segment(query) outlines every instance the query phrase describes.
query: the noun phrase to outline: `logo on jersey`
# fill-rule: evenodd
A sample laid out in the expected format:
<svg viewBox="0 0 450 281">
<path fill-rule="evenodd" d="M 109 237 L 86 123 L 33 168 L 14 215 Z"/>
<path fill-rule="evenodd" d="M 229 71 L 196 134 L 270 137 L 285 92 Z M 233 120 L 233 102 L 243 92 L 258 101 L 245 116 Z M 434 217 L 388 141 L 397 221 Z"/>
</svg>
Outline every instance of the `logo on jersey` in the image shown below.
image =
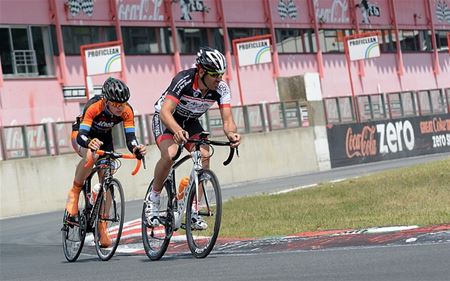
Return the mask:
<svg viewBox="0 0 450 281">
<path fill-rule="evenodd" d="M 102 129 L 108 128 L 112 128 L 114 126 L 114 122 L 112 122 L 100 121 L 95 124 L 98 128 L 104 128 Z"/>
<path fill-rule="evenodd" d="M 198 118 L 199 117 L 204 113 L 213 105 L 215 101 L 214 100 L 198 99 L 193 98 L 188 96 L 183 96 L 180 100 L 180 102 L 177 107 L 177 113 L 181 115 L 181 116 Z"/>
</svg>

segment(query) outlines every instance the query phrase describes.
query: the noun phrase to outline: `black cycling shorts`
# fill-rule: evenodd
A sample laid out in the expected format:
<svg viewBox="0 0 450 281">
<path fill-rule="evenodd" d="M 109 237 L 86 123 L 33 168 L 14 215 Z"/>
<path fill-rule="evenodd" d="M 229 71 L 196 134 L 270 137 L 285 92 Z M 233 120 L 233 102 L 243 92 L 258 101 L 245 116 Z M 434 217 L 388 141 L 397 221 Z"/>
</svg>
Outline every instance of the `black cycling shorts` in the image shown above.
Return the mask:
<svg viewBox="0 0 450 281">
<path fill-rule="evenodd" d="M 160 114 L 155 113 L 152 120 L 152 126 L 154 138 L 157 144 L 166 139 L 173 139 L 173 134 L 170 130 L 165 127 L 160 118 Z M 181 126 L 183 130 L 187 131 L 190 137 L 194 137 L 204 131 L 204 130 L 198 119 L 189 119 L 182 122 L 176 122 Z"/>
</svg>

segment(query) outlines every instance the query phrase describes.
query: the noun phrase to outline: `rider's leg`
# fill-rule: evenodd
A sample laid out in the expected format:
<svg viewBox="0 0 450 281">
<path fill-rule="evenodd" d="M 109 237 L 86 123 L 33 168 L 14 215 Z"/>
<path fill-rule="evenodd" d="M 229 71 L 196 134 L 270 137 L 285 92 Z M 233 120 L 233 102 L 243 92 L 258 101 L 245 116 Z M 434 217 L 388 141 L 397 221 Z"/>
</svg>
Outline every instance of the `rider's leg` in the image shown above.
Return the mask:
<svg viewBox="0 0 450 281">
<path fill-rule="evenodd" d="M 154 174 L 153 190 L 157 192 L 161 192 L 165 178 L 166 178 L 169 172 L 170 168 L 173 163 L 172 159 L 176 154 L 178 147 L 178 145 L 174 142 L 172 138 L 168 138 L 161 141 L 158 145 L 160 152 L 161 157 L 158 161 L 155 167 Z"/>
<path fill-rule="evenodd" d="M 86 164 L 87 149 L 82 148 L 79 152 L 82 157 L 83 157 L 78 164 L 76 168 L 75 175 L 72 188 L 69 191 L 67 200 L 66 205 L 66 209 L 71 216 L 76 216 L 78 213 L 78 205 L 79 197 L 84 181 L 88 177 L 89 173 L 92 168 L 92 166 L 84 168 L 85 162 Z"/>
<path fill-rule="evenodd" d="M 112 240 L 110 237 L 108 229 L 108 220 L 113 219 L 115 215 L 111 214 L 110 214 L 112 203 L 112 193 L 111 195 L 112 190 L 110 188 L 104 195 L 103 200 L 101 200 L 105 203 L 101 205 L 101 209 L 99 209 L 100 221 L 98 224 L 98 229 L 100 237 L 100 243 L 101 247 L 110 247 L 112 244 Z"/>
<path fill-rule="evenodd" d="M 161 157 L 157 163 L 155 167 L 154 174 L 154 179 L 149 197 L 145 199 L 146 203 L 146 207 L 145 211 L 146 217 L 148 224 L 153 225 L 158 225 L 159 223 L 158 219 L 159 215 L 160 199 L 160 194 L 163 187 L 164 181 L 168 175 L 171 166 L 173 162 L 172 159 L 176 154 L 178 147 L 178 145 L 174 142 L 172 137 L 168 137 L 158 142 L 158 147 L 160 150 Z"/>
<path fill-rule="evenodd" d="M 100 245 L 102 248 L 106 248 L 111 246 L 112 244 L 112 240 L 109 235 L 108 231 L 107 222 L 106 220 L 101 220 L 98 224 L 98 229 L 100 236 Z"/>
</svg>

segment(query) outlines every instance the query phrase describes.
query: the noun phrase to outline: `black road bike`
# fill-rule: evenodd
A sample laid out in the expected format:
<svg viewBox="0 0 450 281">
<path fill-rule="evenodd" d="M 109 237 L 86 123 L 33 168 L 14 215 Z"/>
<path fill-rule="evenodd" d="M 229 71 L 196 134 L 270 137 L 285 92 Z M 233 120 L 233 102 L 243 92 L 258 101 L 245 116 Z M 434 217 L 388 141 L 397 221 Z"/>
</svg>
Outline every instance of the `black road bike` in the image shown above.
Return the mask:
<svg viewBox="0 0 450 281">
<path fill-rule="evenodd" d="M 207 140 L 209 132 L 202 132 L 199 139 L 189 139 L 188 143 L 194 143 L 194 149 L 190 154 L 185 156 L 176 162 L 182 151 L 183 145 L 180 145 L 176 156 L 173 158 L 174 162 L 166 179 L 160 197 L 160 204 L 159 217 L 160 225 L 153 227 L 148 224 L 145 215 L 145 209 L 150 195 L 153 179 L 151 182 L 145 196 L 142 212 L 142 237 L 146 255 L 152 260 L 159 260 L 163 256 L 167 249 L 174 232 L 181 228 L 185 232 L 188 245 L 193 256 L 197 258 L 206 258 L 212 250 L 216 242 L 220 230 L 222 209 L 221 189 L 217 177 L 213 171 L 202 167 L 202 159 L 200 149 L 201 146 L 209 146 L 210 152 L 209 158 L 214 152 L 213 145 L 222 146 L 230 146 L 230 142 Z M 177 168 L 189 159 L 192 159 L 193 165 L 190 175 L 189 184 L 185 189 L 183 199 L 177 200 L 177 193 L 175 172 Z M 195 224 L 192 218 L 200 215 L 207 224 L 207 229 L 198 229 Z M 228 158 L 223 164 L 228 165 L 234 156 L 235 148 L 230 147 L 230 152 Z"/>
<path fill-rule="evenodd" d="M 135 154 L 123 154 L 111 151 L 96 150 L 94 153 L 101 156 L 96 162 L 92 170 L 83 185 L 78 205 L 79 211 L 76 217 L 69 216 L 68 211 L 64 211 L 62 233 L 62 241 L 65 258 L 70 262 L 76 261 L 81 253 L 87 233 L 93 233 L 96 252 L 101 260 L 106 261 L 110 259 L 114 254 L 119 244 L 124 221 L 125 200 L 122 186 L 118 179 L 113 176 L 116 171 L 120 168 L 121 164 L 119 158 L 132 159 L 136 159 Z M 103 174 L 103 180 L 99 191 L 95 201 L 89 199 L 94 195 L 91 191 L 91 183 L 92 177 L 97 173 Z M 100 240 L 100 228 L 106 228 L 108 234 L 112 241 L 111 245 L 101 245 Z M 94 161 L 93 154 L 89 152 L 89 156 L 85 167 L 91 166 Z M 140 168 L 142 160 L 138 160 L 132 175 L 136 174 Z"/>
</svg>

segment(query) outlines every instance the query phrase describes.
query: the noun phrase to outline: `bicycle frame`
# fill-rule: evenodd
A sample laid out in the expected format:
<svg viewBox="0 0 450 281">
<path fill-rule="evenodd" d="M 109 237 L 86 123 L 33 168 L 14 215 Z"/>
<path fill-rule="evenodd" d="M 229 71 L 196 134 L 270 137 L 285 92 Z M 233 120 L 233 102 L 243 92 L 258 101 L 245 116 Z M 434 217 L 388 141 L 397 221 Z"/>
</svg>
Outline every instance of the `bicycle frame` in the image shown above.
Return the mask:
<svg viewBox="0 0 450 281">
<path fill-rule="evenodd" d="M 204 258 L 211 252 L 217 239 L 220 228 L 222 207 L 220 187 L 217 177 L 212 170 L 204 168 L 201 147 L 210 146 L 208 158 L 215 154 L 213 145 L 230 146 L 230 153 L 223 165 L 228 165 L 231 161 L 236 150 L 229 141 L 217 141 L 207 140 L 209 132 L 202 132 L 199 139 L 188 139 L 187 143 L 194 143 L 194 149 L 177 161 L 183 149 L 184 144 L 179 145 L 176 155 L 171 158 L 173 162 L 165 179 L 163 188 L 166 193 L 162 196 L 164 200 L 159 210 L 159 224 L 155 225 L 148 221 L 148 202 L 152 190 L 154 179 L 150 183 L 145 196 L 142 212 L 142 237 L 146 255 L 152 260 L 159 260 L 167 250 L 173 233 L 180 228 L 185 230 L 187 242 L 191 253 L 197 258 Z M 177 184 L 175 174 L 177 168 L 189 159 L 193 161 L 188 184 L 184 190 L 183 199 L 177 200 Z M 164 231 L 159 227 L 161 225 Z"/>
<path fill-rule="evenodd" d="M 91 182 L 93 176 L 103 170 L 104 170 L 104 174 L 101 181 L 101 190 L 99 193 L 107 194 L 106 193 L 113 178 L 112 172 L 113 166 L 113 160 L 110 156 L 105 159 L 99 159 L 95 165 L 86 179 L 84 185 L 85 190 L 86 202 L 90 202 L 89 199 L 92 195 Z M 87 219 L 88 229 L 92 230 L 95 219 L 98 214 L 100 202 L 99 200 L 95 200 L 94 205 L 88 204 L 85 210 L 85 214 Z M 117 209 L 114 203 L 114 208 L 115 218 L 117 215 Z M 107 164 L 98 164 L 98 162 L 107 160 Z"/>
<path fill-rule="evenodd" d="M 171 181 L 171 191 L 173 199 L 169 201 L 171 209 L 174 213 L 178 211 L 178 221 L 174 221 L 173 227 L 175 232 L 182 225 L 181 220 L 182 215 L 184 214 L 186 205 L 187 205 L 188 195 L 193 187 L 197 188 L 195 193 L 197 205 L 199 201 L 199 177 L 203 170 L 202 157 L 200 149 L 201 145 L 209 145 L 213 144 L 218 145 L 230 145 L 226 142 L 212 141 L 201 135 L 199 140 L 192 140 L 188 141 L 195 143 L 194 149 L 190 154 L 175 162 L 170 169 L 169 174 L 165 181 Z M 193 164 L 190 174 L 188 186 L 184 191 L 183 201 L 179 202 L 176 199 L 177 190 L 175 180 L 175 170 L 182 164 L 188 160 L 192 158 Z M 234 154 L 234 149 L 230 147 L 230 153 L 228 159 L 224 163 L 224 165 L 229 165 Z M 208 213 L 199 215 L 211 215 L 209 208 L 209 201 L 205 192 L 203 192 L 208 208 Z M 181 144 L 178 151 L 174 159 L 177 159 L 181 153 L 182 147 Z M 196 213 L 199 208 L 194 208 Z M 182 206 L 179 206 L 180 202 Z"/>
<path fill-rule="evenodd" d="M 173 202 L 168 201 L 170 205 L 173 212 L 179 212 L 178 221 L 174 221 L 174 231 L 181 227 L 181 217 L 185 210 L 187 203 L 188 196 L 186 196 L 190 191 L 193 187 L 192 183 L 194 182 L 197 193 L 198 195 L 199 180 L 199 176 L 203 168 L 201 157 L 201 151 L 196 149 L 189 154 L 191 155 L 186 155 L 181 159 L 173 164 L 166 180 L 167 181 L 171 182 L 171 190 L 173 195 Z M 183 199 L 179 202 L 176 198 L 177 191 L 176 187 L 175 178 L 175 170 L 182 164 L 188 160 L 188 159 L 192 159 L 194 163 L 190 173 L 189 182 L 187 187 L 184 191 Z"/>
<path fill-rule="evenodd" d="M 133 154 L 123 154 L 110 151 L 97 150 L 90 152 L 87 156 L 87 162 L 83 167 L 91 169 L 86 179 L 83 183 L 84 206 L 82 206 L 82 213 L 78 216 L 78 220 L 68 220 L 70 217 L 66 209 L 64 213 L 62 233 L 63 247 L 65 257 L 70 262 L 76 261 L 80 254 L 84 244 L 84 240 L 87 232 L 93 232 L 95 248 L 100 259 L 104 261 L 109 260 L 114 254 L 120 242 L 120 238 L 122 230 L 124 217 L 124 198 L 123 189 L 119 181 L 113 177 L 114 173 L 120 166 L 120 162 L 114 161 L 119 158 L 138 159 L 137 164 L 131 175 L 135 175 L 138 171 L 144 158 L 139 159 Z M 92 205 L 90 199 L 92 195 L 91 184 L 92 178 L 95 174 L 99 175 L 101 188 L 98 193 L 97 199 Z M 118 229 L 114 242 L 109 238 L 107 229 L 109 223 L 114 224 L 118 223 Z M 104 156 L 106 158 L 97 160 L 95 164 L 93 154 Z"/>
</svg>

